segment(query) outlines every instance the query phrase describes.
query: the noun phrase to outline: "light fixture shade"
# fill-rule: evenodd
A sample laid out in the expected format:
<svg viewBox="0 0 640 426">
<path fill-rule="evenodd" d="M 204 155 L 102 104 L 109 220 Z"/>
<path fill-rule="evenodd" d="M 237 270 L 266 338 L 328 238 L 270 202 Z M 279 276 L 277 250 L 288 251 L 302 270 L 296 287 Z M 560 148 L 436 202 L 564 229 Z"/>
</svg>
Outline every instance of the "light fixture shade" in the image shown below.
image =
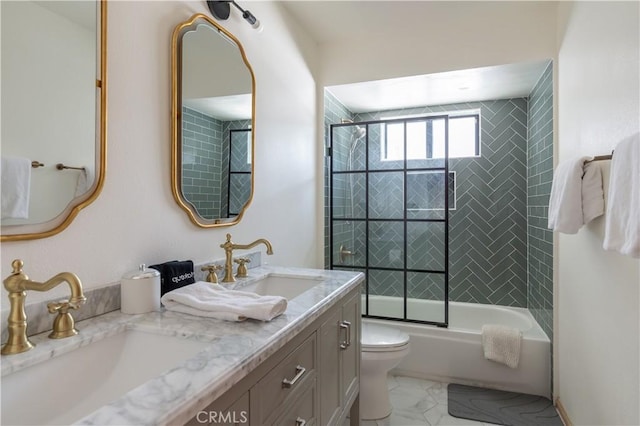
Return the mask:
<svg viewBox="0 0 640 426">
<path fill-rule="evenodd" d="M 220 20 L 227 20 L 230 15 L 230 5 L 233 4 L 237 9 L 241 11 L 243 19 L 244 19 L 255 29 L 261 32 L 262 28 L 260 21 L 249 11 L 242 8 L 233 0 L 207 0 L 207 6 L 214 17 Z"/>
<path fill-rule="evenodd" d="M 223 0 L 207 0 L 207 5 L 210 11 L 217 19 L 222 20 L 227 20 L 230 15 L 230 6 L 229 1 Z"/>
<path fill-rule="evenodd" d="M 257 21 L 257 19 L 250 11 L 246 10 L 245 9 L 242 15 L 245 20 L 251 25 L 253 26 Z"/>
</svg>

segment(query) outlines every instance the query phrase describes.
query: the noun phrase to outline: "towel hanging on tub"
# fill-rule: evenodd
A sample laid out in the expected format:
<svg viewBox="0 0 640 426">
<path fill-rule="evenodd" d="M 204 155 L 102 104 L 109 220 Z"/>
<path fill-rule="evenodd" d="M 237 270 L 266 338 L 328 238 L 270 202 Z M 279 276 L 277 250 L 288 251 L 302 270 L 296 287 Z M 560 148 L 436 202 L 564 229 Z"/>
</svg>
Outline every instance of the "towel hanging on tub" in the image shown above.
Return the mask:
<svg viewBox="0 0 640 426">
<path fill-rule="evenodd" d="M 522 332 L 518 329 L 500 325 L 486 324 L 482 326 L 482 344 L 484 355 L 486 359 L 504 364 L 512 368 L 517 368 L 519 361 L 521 349 Z"/>
</svg>

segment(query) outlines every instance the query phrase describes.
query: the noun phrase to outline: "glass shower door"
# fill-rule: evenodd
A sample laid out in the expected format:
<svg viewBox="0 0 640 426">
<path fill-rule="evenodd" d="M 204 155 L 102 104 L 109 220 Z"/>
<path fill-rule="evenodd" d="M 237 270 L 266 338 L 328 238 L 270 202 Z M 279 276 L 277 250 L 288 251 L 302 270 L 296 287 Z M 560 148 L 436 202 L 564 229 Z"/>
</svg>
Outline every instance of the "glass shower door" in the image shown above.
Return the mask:
<svg viewBox="0 0 640 426">
<path fill-rule="evenodd" d="M 330 175 L 330 268 L 363 271 L 366 276 L 366 284 L 363 290 L 363 316 L 447 326 L 448 320 L 448 214 L 450 179 L 446 155 L 441 158 L 433 155 L 440 133 L 445 136 L 443 148 L 447 151 L 447 116 L 340 124 L 331 126 Z"/>
<path fill-rule="evenodd" d="M 228 201 L 227 206 L 227 217 L 237 216 L 249 199 L 252 185 L 251 182 L 251 145 L 252 129 L 239 129 L 237 130 L 230 130 L 230 146 L 229 150 L 228 179 L 227 192 L 226 197 Z"/>
</svg>

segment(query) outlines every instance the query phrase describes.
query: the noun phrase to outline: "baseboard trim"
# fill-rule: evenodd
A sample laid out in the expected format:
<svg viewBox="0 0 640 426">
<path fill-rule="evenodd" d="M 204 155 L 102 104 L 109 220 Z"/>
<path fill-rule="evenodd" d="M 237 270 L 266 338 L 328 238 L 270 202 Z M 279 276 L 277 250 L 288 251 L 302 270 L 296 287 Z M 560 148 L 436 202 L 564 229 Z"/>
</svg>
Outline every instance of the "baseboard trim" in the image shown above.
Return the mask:
<svg viewBox="0 0 640 426">
<path fill-rule="evenodd" d="M 559 398 L 557 398 L 555 402 L 555 405 L 559 415 L 561 419 L 565 426 L 573 426 L 573 424 L 569 418 L 568 414 L 561 402 Z"/>
</svg>

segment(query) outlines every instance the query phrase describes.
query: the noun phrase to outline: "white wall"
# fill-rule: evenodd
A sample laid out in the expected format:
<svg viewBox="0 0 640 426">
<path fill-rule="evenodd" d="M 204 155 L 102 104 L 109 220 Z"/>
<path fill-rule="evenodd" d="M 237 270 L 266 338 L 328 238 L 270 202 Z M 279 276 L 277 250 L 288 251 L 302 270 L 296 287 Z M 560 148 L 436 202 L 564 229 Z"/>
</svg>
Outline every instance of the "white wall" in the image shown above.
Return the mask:
<svg viewBox="0 0 640 426">
<path fill-rule="evenodd" d="M 251 94 L 251 75 L 244 62 L 240 50 L 216 30 L 208 26 L 201 25 L 196 28 L 192 28 L 182 37 L 182 99 L 204 98 Z M 251 115 L 250 111 L 247 116 Z"/>
<path fill-rule="evenodd" d="M 574 424 L 605 425 L 639 424 L 639 362 L 640 329 L 639 313 L 640 261 L 602 249 L 604 222 L 602 216 L 573 235 L 559 234 L 556 255 L 559 263 L 556 304 L 556 393 Z M 562 161 L 574 156 L 608 154 L 624 138 L 640 131 L 639 42 L 639 4 L 635 2 L 578 2 L 562 4 L 559 15 L 558 104 L 558 160 Z M 605 178 L 605 188 L 608 182 L 608 165 L 604 164 Z"/>
<path fill-rule="evenodd" d="M 482 1 L 461 2 L 457 1 L 432 2 L 428 1 L 405 1 L 398 5 L 388 2 L 395 12 L 402 11 L 401 21 L 392 21 L 386 13 L 384 3 L 371 5 L 379 12 L 371 32 L 354 39 L 332 41 L 321 45 L 321 82 L 325 86 L 400 77 L 513 63 L 544 60 L 555 57 L 556 2 Z"/>
<path fill-rule="evenodd" d="M 170 45 L 172 31 L 176 25 L 196 12 L 208 13 L 204 2 L 158 1 L 143 2 L 111 1 L 108 5 L 108 155 L 106 179 L 103 191 L 96 201 L 84 209 L 67 229 L 55 236 L 41 240 L 2 243 L 1 277 L 10 273 L 11 259 L 24 259 L 26 273 L 34 280 L 44 280 L 61 271 L 71 271 L 78 274 L 86 289 L 119 281 L 122 275 L 142 262 L 150 264 L 178 258 L 201 262 L 224 256 L 220 246 L 229 231 L 237 243 L 248 243 L 258 238 L 268 238 L 273 244 L 275 254 L 265 259 L 272 264 L 312 267 L 321 267 L 321 243 L 315 239 L 317 217 L 322 199 L 315 186 L 317 178 L 315 141 L 317 116 L 314 80 L 312 74 L 316 52 L 308 37 L 272 3 L 255 2 L 250 9 L 266 25 L 262 33 L 257 33 L 232 9 L 232 19 L 222 24 L 242 42 L 256 75 L 256 138 L 255 197 L 242 222 L 237 226 L 215 229 L 201 229 L 192 224 L 174 200 L 170 188 Z M 27 297 L 29 302 L 65 295 L 68 289 L 59 288 L 44 295 L 32 292 Z M 3 309 L 2 315 L 6 315 L 7 295 L 3 287 L 1 297 Z"/>
<path fill-rule="evenodd" d="M 2 154 L 24 157 L 44 163 L 45 167 L 32 170 L 28 219 L 3 219 L 3 225 L 46 222 L 60 214 L 74 198 L 79 172 L 71 170 L 59 171 L 54 167 L 58 163 L 76 167 L 93 167 L 95 147 L 95 77 L 96 73 L 95 32 L 31 1 L 2 2 Z"/>
</svg>

